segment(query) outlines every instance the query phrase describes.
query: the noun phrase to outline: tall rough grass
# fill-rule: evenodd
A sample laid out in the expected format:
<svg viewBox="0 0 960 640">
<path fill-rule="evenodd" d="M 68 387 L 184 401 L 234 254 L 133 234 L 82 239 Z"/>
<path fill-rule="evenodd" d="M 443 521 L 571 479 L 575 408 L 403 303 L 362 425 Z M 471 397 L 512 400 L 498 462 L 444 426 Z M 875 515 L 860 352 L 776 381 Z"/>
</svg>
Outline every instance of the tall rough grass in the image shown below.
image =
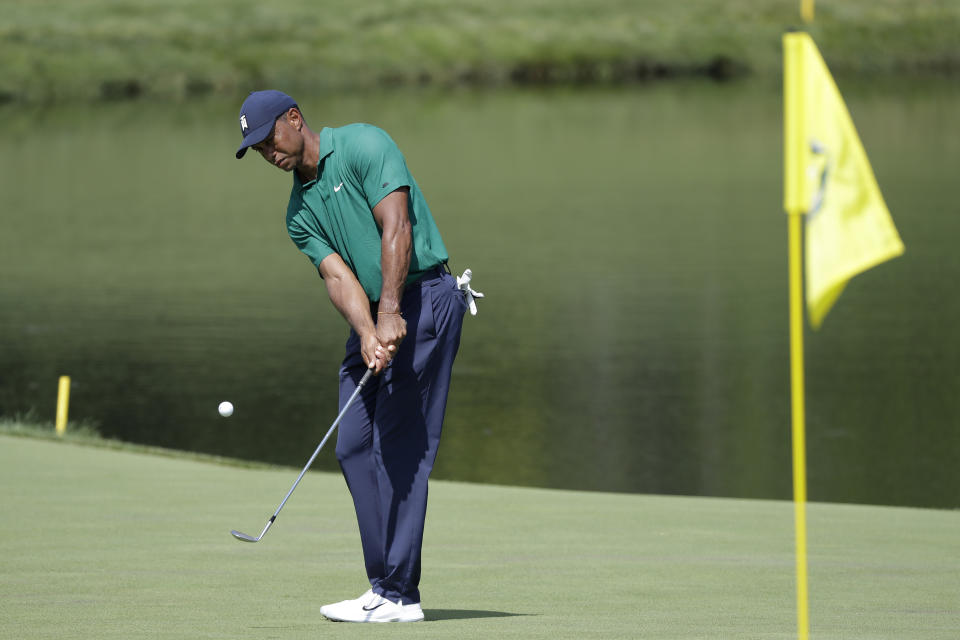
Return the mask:
<svg viewBox="0 0 960 640">
<path fill-rule="evenodd" d="M 239 92 L 272 84 L 300 92 L 397 84 L 616 83 L 692 74 L 724 78 L 746 73 L 777 74 L 780 67 L 780 35 L 800 22 L 798 0 L 694 0 L 686 3 L 649 0 L 374 0 L 370 2 L 291 0 L 284 3 L 263 3 L 252 0 L 208 0 L 199 3 L 182 0 L 0 0 L 0 102 L 122 99 L 142 96 L 179 97 L 212 92 Z M 960 68 L 960 4 L 954 0 L 852 0 L 820 1 L 812 30 L 835 72 L 957 72 Z"/>
</svg>

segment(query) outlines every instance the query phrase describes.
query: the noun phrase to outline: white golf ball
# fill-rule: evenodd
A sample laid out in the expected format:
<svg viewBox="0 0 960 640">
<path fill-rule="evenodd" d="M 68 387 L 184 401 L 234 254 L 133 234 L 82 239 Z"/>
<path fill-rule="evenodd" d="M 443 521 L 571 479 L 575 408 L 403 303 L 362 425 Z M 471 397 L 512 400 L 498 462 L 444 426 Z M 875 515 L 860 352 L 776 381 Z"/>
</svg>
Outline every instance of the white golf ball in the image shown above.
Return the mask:
<svg viewBox="0 0 960 640">
<path fill-rule="evenodd" d="M 232 403 L 228 401 L 224 401 L 219 404 L 218 409 L 219 414 L 224 417 L 228 417 L 231 416 L 234 410 L 234 407 Z"/>
</svg>

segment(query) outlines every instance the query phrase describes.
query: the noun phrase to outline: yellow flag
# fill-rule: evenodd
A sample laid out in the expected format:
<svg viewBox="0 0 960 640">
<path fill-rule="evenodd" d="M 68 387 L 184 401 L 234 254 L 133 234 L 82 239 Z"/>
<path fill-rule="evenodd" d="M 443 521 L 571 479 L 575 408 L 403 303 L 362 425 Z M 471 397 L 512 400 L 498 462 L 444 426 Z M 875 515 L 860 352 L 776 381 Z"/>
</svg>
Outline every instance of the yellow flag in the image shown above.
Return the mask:
<svg viewBox="0 0 960 640">
<path fill-rule="evenodd" d="M 851 277 L 902 253 L 904 248 L 881 194 L 874 175 L 849 113 L 833 79 L 814 42 L 807 33 L 794 33 L 787 36 L 796 39 L 791 54 L 798 57 L 791 68 L 794 72 L 787 108 L 793 110 L 786 143 L 797 148 L 786 150 L 788 157 L 786 170 L 803 173 L 786 177 L 786 182 L 795 186 L 794 204 L 806 213 L 806 295 L 811 324 L 817 328 Z"/>
</svg>

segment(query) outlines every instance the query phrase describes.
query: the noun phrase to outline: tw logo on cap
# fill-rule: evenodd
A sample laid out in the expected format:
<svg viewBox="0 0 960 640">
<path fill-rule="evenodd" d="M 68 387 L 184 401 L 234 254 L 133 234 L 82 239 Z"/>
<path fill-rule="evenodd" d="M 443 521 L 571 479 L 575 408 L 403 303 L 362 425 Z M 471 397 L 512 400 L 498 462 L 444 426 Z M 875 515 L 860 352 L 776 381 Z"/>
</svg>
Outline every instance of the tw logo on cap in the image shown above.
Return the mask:
<svg viewBox="0 0 960 640">
<path fill-rule="evenodd" d="M 240 122 L 242 130 L 245 133 L 249 127 L 248 126 L 245 114 L 240 115 Z"/>
</svg>

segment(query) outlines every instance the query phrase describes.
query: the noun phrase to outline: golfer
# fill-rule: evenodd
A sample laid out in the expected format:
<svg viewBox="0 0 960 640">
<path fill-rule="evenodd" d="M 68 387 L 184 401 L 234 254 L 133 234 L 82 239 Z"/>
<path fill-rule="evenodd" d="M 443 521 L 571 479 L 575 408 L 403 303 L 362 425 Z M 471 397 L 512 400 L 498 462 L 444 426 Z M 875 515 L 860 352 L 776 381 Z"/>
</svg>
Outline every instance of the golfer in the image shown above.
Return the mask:
<svg viewBox="0 0 960 640">
<path fill-rule="evenodd" d="M 361 622 L 412 622 L 424 619 L 420 603 L 421 551 L 427 501 L 427 483 L 437 452 L 454 358 L 458 349 L 467 300 L 447 268 L 448 254 L 425 200 L 398 147 L 385 131 L 369 124 L 355 124 L 312 131 L 294 100 L 280 91 L 251 92 L 241 107 L 240 122 L 243 138 L 237 159 L 251 147 L 271 164 L 294 175 L 285 222 L 291 239 L 318 269 L 330 299 L 352 328 L 340 370 L 339 397 L 342 408 L 369 367 L 376 373 L 340 424 L 336 454 L 355 505 L 369 590 L 358 598 L 327 605 L 319 611 L 330 620 Z"/>
</svg>

